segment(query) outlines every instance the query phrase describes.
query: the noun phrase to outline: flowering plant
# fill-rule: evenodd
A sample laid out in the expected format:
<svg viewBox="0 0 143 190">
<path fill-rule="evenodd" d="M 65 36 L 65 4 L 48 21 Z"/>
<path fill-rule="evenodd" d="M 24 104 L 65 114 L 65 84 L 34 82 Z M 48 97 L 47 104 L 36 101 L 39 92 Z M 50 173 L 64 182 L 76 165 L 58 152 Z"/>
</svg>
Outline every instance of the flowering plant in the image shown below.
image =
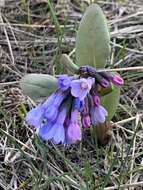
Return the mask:
<svg viewBox="0 0 143 190">
<path fill-rule="evenodd" d="M 33 98 L 46 97 L 45 101 L 37 106 L 27 113 L 26 120 L 32 126 L 37 129 L 40 137 L 45 140 L 49 140 L 57 144 L 61 143 L 66 144 L 71 144 L 81 140 L 82 135 L 81 126 L 88 128 L 92 126 L 96 127 L 97 137 L 103 145 L 108 130 L 102 130 L 110 127 L 110 121 L 114 114 L 119 101 L 120 89 L 124 82 L 123 81 L 119 74 L 98 70 L 98 68 L 104 68 L 105 65 L 110 53 L 110 47 L 109 42 L 110 40 L 106 20 L 102 11 L 98 5 L 92 4 L 86 11 L 80 24 L 76 39 L 76 64 L 74 64 L 67 55 L 62 55 L 61 59 L 61 64 L 63 64 L 74 73 L 70 75 L 66 74 L 61 74 L 57 76 L 44 75 L 40 74 L 30 74 L 25 76 L 21 81 L 21 86 L 25 94 L 26 94 Z M 80 117 L 80 123 L 78 122 Z"/>
</svg>

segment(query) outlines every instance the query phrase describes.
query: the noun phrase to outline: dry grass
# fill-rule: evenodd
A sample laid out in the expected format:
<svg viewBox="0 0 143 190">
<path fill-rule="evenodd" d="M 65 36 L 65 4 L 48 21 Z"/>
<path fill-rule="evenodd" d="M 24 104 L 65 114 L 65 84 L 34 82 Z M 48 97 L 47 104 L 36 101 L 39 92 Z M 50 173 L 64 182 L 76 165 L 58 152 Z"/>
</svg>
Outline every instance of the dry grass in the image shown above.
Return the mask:
<svg viewBox="0 0 143 190">
<path fill-rule="evenodd" d="M 126 82 L 122 92 L 120 103 L 116 114 L 113 120 L 113 130 L 112 139 L 106 147 L 99 147 L 92 138 L 89 131 L 85 131 L 82 143 L 67 147 L 57 146 L 43 142 L 33 133 L 33 129 L 25 123 L 24 118 L 26 113 L 34 103 L 28 98 L 23 95 L 18 84 L 19 79 L 26 73 L 53 73 L 53 69 L 58 63 L 57 55 L 61 53 L 69 53 L 73 50 L 75 42 L 75 34 L 85 6 L 88 6 L 88 1 L 62 0 L 53 1 L 55 12 L 51 12 L 47 3 L 41 3 L 37 0 L 26 1 L 26 0 L 17 1 L 13 0 L 5 0 L 5 6 L 1 7 L 0 22 L 0 58 L 1 62 L 0 67 L 0 188 L 6 190 L 51 189 L 68 189 L 103 189 L 107 190 L 118 189 L 140 190 L 143 189 L 143 68 L 143 5 L 142 0 L 110 1 L 98 1 L 108 18 L 111 31 L 111 43 L 112 49 L 111 60 L 107 68 L 118 68 Z M 127 70 L 119 68 L 126 68 L 128 67 L 135 67 L 137 68 Z"/>
</svg>

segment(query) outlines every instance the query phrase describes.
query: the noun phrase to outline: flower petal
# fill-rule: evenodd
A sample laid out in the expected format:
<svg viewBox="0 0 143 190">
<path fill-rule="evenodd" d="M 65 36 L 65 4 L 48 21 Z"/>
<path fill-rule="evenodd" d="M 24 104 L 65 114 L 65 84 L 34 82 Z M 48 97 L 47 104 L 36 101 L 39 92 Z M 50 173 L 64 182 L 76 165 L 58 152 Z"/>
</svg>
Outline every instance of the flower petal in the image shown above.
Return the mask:
<svg viewBox="0 0 143 190">
<path fill-rule="evenodd" d="M 108 115 L 108 114 L 104 107 L 100 105 L 99 106 L 95 106 L 94 109 L 94 114 L 93 112 L 94 120 L 94 124 L 100 123 L 104 123 L 107 115 Z"/>
<path fill-rule="evenodd" d="M 89 78 L 87 79 L 88 85 L 88 86 L 89 92 L 92 86 L 95 81 L 95 79 L 93 78 Z"/>
<path fill-rule="evenodd" d="M 83 91 L 80 86 L 81 82 L 80 84 L 78 80 L 74 80 L 73 82 L 72 80 L 71 87 L 71 94 L 75 97 L 80 97 L 80 95 L 82 92 Z"/>
<path fill-rule="evenodd" d="M 53 102 L 54 105 L 59 106 L 60 106 L 60 105 L 64 99 L 65 98 L 65 94 L 61 91 L 59 91 L 59 92 L 55 98 Z"/>
<path fill-rule="evenodd" d="M 64 74 L 65 75 L 60 75 L 59 80 L 58 78 L 58 83 L 61 90 L 63 91 L 67 90 L 70 86 L 71 80 L 72 82 L 73 77 L 69 76 Z"/>
<path fill-rule="evenodd" d="M 45 123 L 39 130 L 39 136 L 44 140 L 49 140 L 49 138 L 48 133 L 52 126 L 52 123 Z"/>
<path fill-rule="evenodd" d="M 46 109 L 45 114 L 46 119 L 47 119 L 51 121 L 55 121 L 57 117 L 58 113 L 58 107 L 54 106 L 56 105 L 52 105 L 50 106 Z"/>
<path fill-rule="evenodd" d="M 52 104 L 53 104 L 54 101 L 57 94 L 58 93 L 53 93 L 52 95 L 48 97 L 48 98 L 42 105 L 43 109 L 47 109 L 47 107 L 48 107 Z"/>
<path fill-rule="evenodd" d="M 57 126 L 53 124 L 54 125 L 50 124 L 47 126 L 49 128 L 47 130 L 45 129 L 46 127 L 45 125 L 45 128 L 42 129 L 41 127 L 41 132 L 40 130 L 39 135 L 41 135 L 41 137 L 45 140 L 52 140 L 57 131 Z M 44 136 L 44 129 L 46 133 L 45 134 Z"/>
<path fill-rule="evenodd" d="M 30 111 L 27 113 L 26 120 L 28 123 L 36 128 L 41 124 L 44 117 L 44 110 L 41 106 L 40 104 L 39 106 L 38 106 L 34 108 Z"/>
<path fill-rule="evenodd" d="M 65 140 L 65 130 L 63 126 L 63 125 L 55 127 L 57 128 L 56 132 L 53 138 L 53 142 L 57 144 L 61 143 L 59 142 L 63 143 Z"/>
<path fill-rule="evenodd" d="M 65 108 L 63 108 L 59 114 L 57 118 L 57 123 L 63 125 L 67 115 L 67 109 Z"/>
<path fill-rule="evenodd" d="M 66 142 L 69 144 L 74 143 L 79 140 L 81 140 L 81 131 L 80 126 L 76 123 L 70 123 L 70 124 L 67 129 L 66 134 Z"/>
<path fill-rule="evenodd" d="M 93 81 L 92 79 L 88 79 L 80 78 L 82 79 L 74 80 L 72 81 L 70 87 L 71 85 L 71 94 L 75 97 L 77 97 L 81 100 L 83 100 L 86 96 L 89 91 L 90 91 L 91 87 L 92 87 Z"/>
</svg>

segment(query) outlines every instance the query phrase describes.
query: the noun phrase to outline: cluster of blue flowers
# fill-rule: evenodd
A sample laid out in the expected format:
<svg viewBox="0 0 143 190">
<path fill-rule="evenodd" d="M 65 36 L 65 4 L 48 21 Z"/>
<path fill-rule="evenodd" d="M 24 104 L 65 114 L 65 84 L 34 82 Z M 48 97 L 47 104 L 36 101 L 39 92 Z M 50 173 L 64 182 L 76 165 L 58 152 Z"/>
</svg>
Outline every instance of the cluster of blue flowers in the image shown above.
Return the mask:
<svg viewBox="0 0 143 190">
<path fill-rule="evenodd" d="M 77 141 L 81 140 L 81 128 L 79 124 L 79 118 L 81 119 L 81 123 L 84 128 L 88 128 L 92 125 L 95 125 L 99 123 L 104 123 L 108 114 L 105 108 L 101 104 L 100 100 L 100 96 L 98 93 L 98 87 L 106 88 L 110 86 L 112 83 L 118 86 L 123 85 L 123 79 L 118 75 L 114 75 L 110 73 L 104 72 L 98 72 L 93 68 L 88 66 L 80 67 L 80 75 L 76 76 L 60 75 L 58 79 L 58 84 L 59 88 L 43 103 L 34 108 L 27 114 L 26 118 L 27 122 L 35 128 L 38 129 L 38 133 L 41 138 L 45 140 L 49 140 L 57 144 L 61 143 L 66 144 L 71 144 Z"/>
</svg>

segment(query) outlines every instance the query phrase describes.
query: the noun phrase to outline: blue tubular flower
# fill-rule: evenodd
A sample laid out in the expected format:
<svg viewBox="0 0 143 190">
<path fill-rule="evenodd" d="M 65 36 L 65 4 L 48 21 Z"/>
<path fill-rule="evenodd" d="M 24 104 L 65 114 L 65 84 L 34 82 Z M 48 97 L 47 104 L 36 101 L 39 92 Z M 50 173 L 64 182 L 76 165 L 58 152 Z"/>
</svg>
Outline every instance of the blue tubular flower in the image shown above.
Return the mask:
<svg viewBox="0 0 143 190">
<path fill-rule="evenodd" d="M 44 119 L 51 119 L 51 121 L 54 121 L 56 118 L 58 113 L 58 109 L 60 105 L 65 97 L 65 94 L 64 96 L 63 92 L 58 91 L 54 93 L 43 103 L 44 104 L 39 105 L 31 110 L 31 111 L 28 112 L 26 117 L 26 121 L 35 128 L 36 128 L 41 125 Z"/>
<path fill-rule="evenodd" d="M 26 120 L 29 124 L 36 128 L 41 124 L 44 118 L 44 110 L 41 105 L 38 105 L 38 106 L 34 108 L 30 111 L 27 113 Z"/>
<path fill-rule="evenodd" d="M 57 117 L 59 108 L 61 104 L 66 96 L 67 95 L 62 92 L 60 90 L 55 97 L 53 101 L 53 98 L 52 101 L 51 101 L 47 104 L 47 108 L 45 105 L 45 115 L 46 119 L 51 120 L 49 121 L 54 121 Z"/>
<path fill-rule="evenodd" d="M 73 81 L 73 76 L 69 76 L 65 74 L 64 75 L 60 75 L 60 77 L 58 79 L 58 83 L 59 87 L 62 91 L 66 91 L 70 86 L 72 79 Z"/>
<path fill-rule="evenodd" d="M 54 122 L 49 122 L 41 127 L 39 131 L 39 135 L 40 135 L 42 139 L 46 140 L 50 140 L 57 144 L 62 143 L 65 141 L 65 134 L 64 123 L 66 116 L 67 113 L 66 108 L 63 108 L 61 112 L 59 114 L 56 121 L 55 120 L 55 124 Z"/>
<path fill-rule="evenodd" d="M 49 140 L 48 131 L 49 133 L 49 131 L 52 127 L 53 123 L 51 122 L 47 122 L 40 127 L 42 128 L 40 128 L 38 133 L 40 137 L 44 140 Z"/>
<path fill-rule="evenodd" d="M 94 82 L 94 79 L 88 78 L 89 79 L 82 78 L 81 79 L 75 80 L 74 79 L 71 83 L 71 92 L 72 96 L 79 98 L 81 100 L 83 100 L 89 92 L 90 91 L 92 86 Z"/>
<path fill-rule="evenodd" d="M 51 93 L 51 97 L 50 95 L 47 100 L 42 104 L 43 109 L 47 109 L 47 107 L 51 105 L 54 101 L 59 92 L 58 91 L 56 92 L 52 94 Z"/>
<path fill-rule="evenodd" d="M 56 120 L 58 113 L 58 109 L 59 107 L 55 105 L 51 105 L 46 109 L 45 114 L 45 118 L 48 120 L 52 121 Z"/>
</svg>

